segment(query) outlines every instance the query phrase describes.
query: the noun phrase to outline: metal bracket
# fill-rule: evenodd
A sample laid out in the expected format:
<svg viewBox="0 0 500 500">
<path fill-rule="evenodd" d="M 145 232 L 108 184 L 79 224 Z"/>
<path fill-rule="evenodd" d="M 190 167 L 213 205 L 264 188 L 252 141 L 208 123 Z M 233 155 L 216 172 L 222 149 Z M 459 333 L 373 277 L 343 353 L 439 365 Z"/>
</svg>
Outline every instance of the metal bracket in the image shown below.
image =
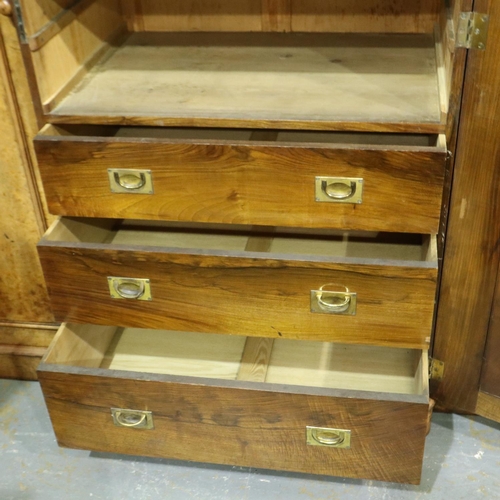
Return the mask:
<svg viewBox="0 0 500 500">
<path fill-rule="evenodd" d="M 19 0 L 13 0 L 13 3 L 15 15 L 15 19 L 19 36 L 21 43 L 27 43 L 27 37 L 22 14 L 22 10 L 20 5 Z"/>
<path fill-rule="evenodd" d="M 456 40 L 456 46 L 471 49 L 485 50 L 489 24 L 489 16 L 486 14 L 482 14 L 474 12 L 462 12 L 459 17 L 458 26 L 458 30 Z"/>
<path fill-rule="evenodd" d="M 431 380 L 440 381 L 443 379 L 444 373 L 444 362 L 441 361 L 431 357 L 429 357 L 429 379 Z"/>
</svg>

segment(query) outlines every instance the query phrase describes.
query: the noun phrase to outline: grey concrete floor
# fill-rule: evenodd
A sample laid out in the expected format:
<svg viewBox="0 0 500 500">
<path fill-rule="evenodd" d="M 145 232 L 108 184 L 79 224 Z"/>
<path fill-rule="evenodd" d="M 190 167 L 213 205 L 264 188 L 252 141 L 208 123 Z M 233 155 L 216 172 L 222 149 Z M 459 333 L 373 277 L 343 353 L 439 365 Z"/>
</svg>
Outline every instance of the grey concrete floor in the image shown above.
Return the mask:
<svg viewBox="0 0 500 500">
<path fill-rule="evenodd" d="M 431 433 L 427 438 L 422 481 L 421 486 L 414 486 L 277 472 L 105 454 L 58 448 L 54 437 L 38 383 L 0 380 L 0 500 L 78 500 L 82 499 L 103 500 L 145 499 L 254 500 L 285 500 L 394 499 L 400 500 L 426 498 L 455 500 L 462 499 L 500 498 L 500 426 L 478 417 L 466 417 L 448 414 L 434 414 Z"/>
</svg>

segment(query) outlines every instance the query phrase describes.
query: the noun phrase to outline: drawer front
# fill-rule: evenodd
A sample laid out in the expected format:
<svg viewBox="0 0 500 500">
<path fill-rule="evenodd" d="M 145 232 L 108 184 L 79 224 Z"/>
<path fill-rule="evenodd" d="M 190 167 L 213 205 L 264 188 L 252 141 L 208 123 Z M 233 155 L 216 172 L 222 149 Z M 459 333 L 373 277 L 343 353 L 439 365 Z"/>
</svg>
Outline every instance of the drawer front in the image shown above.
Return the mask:
<svg viewBox="0 0 500 500">
<path fill-rule="evenodd" d="M 270 253 L 166 249 L 119 245 L 44 241 L 38 247 L 55 318 L 60 321 L 246 335 L 254 336 L 310 339 L 427 348 L 433 315 L 437 272 L 436 262 L 398 262 L 373 259 L 340 259 Z M 143 294 L 138 297 L 133 293 L 144 286 Z M 117 297 L 116 288 L 121 289 L 124 282 L 122 297 Z"/>
<path fill-rule="evenodd" d="M 422 463 L 428 407 L 426 392 L 413 396 L 283 385 L 140 373 L 72 366 L 68 358 L 58 363 L 46 358 L 40 367 L 38 374 L 57 439 L 61 446 L 105 452 L 121 453 L 338 476 L 413 483 L 419 483 Z M 349 441 L 338 447 L 308 444 L 307 427 L 343 430 L 349 432 Z M 56 343 L 53 349 L 61 359 L 64 348 Z M 135 412 L 150 412 L 142 423 Z M 67 346 L 72 357 L 78 349 Z"/>
<path fill-rule="evenodd" d="M 39 135 L 35 142 L 39 165 L 50 210 L 54 214 L 72 216 L 186 221 L 360 230 L 407 232 L 437 234 L 441 205 L 446 147 L 438 147 L 316 144 L 273 141 L 175 140 L 146 138 L 51 136 Z M 140 180 L 141 173 L 148 176 L 147 187 L 144 179 Z M 132 177 L 136 176 L 136 182 L 127 183 Z"/>
<path fill-rule="evenodd" d="M 382 402 L 283 394 L 272 392 L 222 389 L 189 385 L 78 376 L 47 375 L 38 372 L 59 446 L 104 452 L 119 453 L 241 466 L 397 482 L 418 483 L 420 479 L 426 428 L 427 406 L 395 402 Z M 351 450 L 306 445 L 306 426 L 311 424 L 322 427 L 334 427 L 351 430 Z M 155 429 L 149 430 L 120 428 L 113 424 L 110 409 L 117 407 L 153 409 Z"/>
</svg>

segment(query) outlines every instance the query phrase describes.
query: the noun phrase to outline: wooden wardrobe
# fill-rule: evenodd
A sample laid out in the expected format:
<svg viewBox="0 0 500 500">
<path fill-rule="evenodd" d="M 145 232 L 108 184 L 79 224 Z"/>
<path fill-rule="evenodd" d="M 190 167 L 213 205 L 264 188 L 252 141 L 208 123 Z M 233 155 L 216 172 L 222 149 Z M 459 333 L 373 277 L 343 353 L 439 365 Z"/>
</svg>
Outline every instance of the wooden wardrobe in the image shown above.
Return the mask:
<svg viewBox="0 0 500 500">
<path fill-rule="evenodd" d="M 449 115 L 454 118 L 446 124 L 447 154 L 441 215 L 437 240 L 439 250 L 436 304 L 430 345 L 431 359 L 431 395 L 441 410 L 477 414 L 500 422 L 500 370 L 498 360 L 500 352 L 500 74 L 500 4 L 492 0 L 458 0 L 453 3 L 456 27 L 461 13 L 478 13 L 488 28 L 487 36 L 472 48 L 454 47 L 448 57 L 454 58 L 453 91 L 449 100 Z M 36 34 L 28 41 L 19 39 L 16 29 L 16 1 L 4 0 L 0 3 L 0 72 L 0 129 L 3 137 L 0 148 L 3 176 L 0 200 L 1 211 L 0 312 L 0 377 L 34 379 L 36 366 L 57 329 L 51 310 L 35 246 L 54 218 L 48 211 L 33 146 L 34 136 L 42 130 L 37 139 L 38 157 L 46 163 L 64 167 L 67 150 L 57 145 L 57 136 L 73 136 L 87 136 L 87 129 L 70 128 L 75 122 L 70 105 L 58 114 L 57 108 L 68 92 L 63 68 L 53 74 L 44 65 L 43 58 L 31 61 L 30 50 L 37 50 L 48 41 Z M 58 266 L 52 244 L 60 234 L 79 235 L 80 227 L 71 222 L 42 241 L 40 252 L 46 266 Z M 273 14 L 273 4 L 279 13 L 287 2 L 266 2 L 268 15 L 262 22 L 268 32 L 287 27 L 285 18 Z M 82 163 L 98 149 L 109 155 L 104 132 L 86 154 L 82 145 L 78 152 Z M 125 120 L 114 117 L 111 125 L 155 125 L 153 118 L 142 116 Z M 144 22 L 133 17 L 131 3 L 126 1 L 129 28 L 144 30 Z M 109 227 L 99 222 L 92 230 L 103 235 L 101 240 L 90 240 L 97 245 L 109 238 Z M 47 71 L 54 87 L 35 84 L 36 72 Z M 67 208 L 54 196 L 55 182 L 47 196 L 61 216 Z M 164 119 L 159 126 L 188 126 L 189 118 Z M 205 117 L 196 125 L 220 127 L 219 118 Z M 382 125 L 379 131 L 372 123 L 370 132 L 397 132 L 394 124 Z M 93 136 L 97 125 L 108 124 L 104 116 L 92 116 Z M 57 289 L 59 277 L 56 273 L 47 279 L 52 290 Z M 452 33 L 444 27 L 448 43 L 460 35 L 458 28 Z M 420 346 L 426 339 L 413 338 L 406 341 L 409 347 Z M 252 119 L 256 128 L 271 128 L 268 121 Z M 387 230 L 398 230 L 397 220 L 387 217 Z M 53 26 L 46 36 L 54 36 L 67 25 Z M 315 128 L 304 118 L 294 129 Z M 446 155 L 446 151 L 439 151 L 439 141 L 426 144 L 436 148 L 436 157 Z M 246 160 L 253 155 L 261 161 L 263 151 L 244 153 Z M 314 32 L 305 17 L 298 22 L 301 27 Z M 93 209 L 82 202 L 83 216 L 88 217 Z M 226 118 L 227 127 L 238 128 L 240 122 Z M 354 229 L 368 229 L 373 222 L 366 213 L 366 226 Z M 56 317 L 63 317 L 66 304 L 59 311 L 56 303 Z M 136 213 L 123 208 L 124 219 Z M 40 106 L 39 91 L 49 105 Z M 53 361 L 61 354 L 53 351 L 48 357 Z M 227 19 L 221 21 L 222 31 L 227 31 Z M 66 24 L 73 20 L 72 14 L 64 17 Z M 323 128 L 342 129 L 330 123 Z M 347 218 L 338 218 L 346 225 L 352 222 Z M 415 2 L 417 11 L 426 2 Z M 147 326 L 156 327 L 158 322 L 154 319 Z M 71 311 L 78 310 L 79 304 L 74 302 Z M 423 132 L 413 125 L 412 133 Z M 102 335 L 112 337 L 113 333 L 103 331 Z M 86 315 L 75 313 L 78 321 Z M 87 105 L 75 99 L 76 106 Z M 154 27 L 154 16 L 147 19 Z M 290 128 L 283 119 L 280 126 Z M 365 131 L 358 123 L 356 131 Z M 249 239 L 246 247 L 254 249 Z M 257 223 L 266 224 L 262 217 Z"/>
</svg>

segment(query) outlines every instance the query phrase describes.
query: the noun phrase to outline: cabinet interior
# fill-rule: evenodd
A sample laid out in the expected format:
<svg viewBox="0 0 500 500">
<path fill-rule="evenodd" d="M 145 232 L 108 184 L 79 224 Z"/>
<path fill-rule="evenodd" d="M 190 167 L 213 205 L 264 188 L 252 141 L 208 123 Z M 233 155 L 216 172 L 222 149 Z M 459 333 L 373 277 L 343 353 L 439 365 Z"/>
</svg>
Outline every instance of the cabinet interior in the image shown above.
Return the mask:
<svg viewBox="0 0 500 500">
<path fill-rule="evenodd" d="M 276 339 L 248 338 L 241 336 L 207 334 L 140 329 L 67 324 L 62 327 L 43 363 L 71 366 L 163 374 L 168 375 L 322 388 L 353 390 L 411 395 L 427 395 L 426 353 L 420 350 L 391 348 L 374 346 L 355 346 L 320 342 Z"/>
<path fill-rule="evenodd" d="M 168 2 L 151 0 L 21 0 L 27 43 L 30 49 L 41 100 L 51 122 L 137 124 L 152 126 L 187 126 L 380 131 L 438 133 L 443 131 L 450 92 L 458 1 L 422 0 L 417 2 L 368 0 L 354 2 L 346 0 L 241 0 L 237 2 L 226 0 L 172 0 Z"/>
<path fill-rule="evenodd" d="M 250 252 L 267 252 L 281 257 L 288 256 L 315 258 L 358 258 L 374 261 L 409 261 L 435 264 L 437 260 L 436 237 L 429 235 L 325 230 L 261 227 L 247 228 L 249 226 L 166 222 L 136 221 L 128 220 L 116 222 L 111 220 L 95 220 L 64 218 L 55 223 L 47 232 L 41 243 L 52 242 L 121 245 L 131 249 L 149 247 L 153 247 L 165 252 L 212 253 L 216 254 Z"/>
</svg>

